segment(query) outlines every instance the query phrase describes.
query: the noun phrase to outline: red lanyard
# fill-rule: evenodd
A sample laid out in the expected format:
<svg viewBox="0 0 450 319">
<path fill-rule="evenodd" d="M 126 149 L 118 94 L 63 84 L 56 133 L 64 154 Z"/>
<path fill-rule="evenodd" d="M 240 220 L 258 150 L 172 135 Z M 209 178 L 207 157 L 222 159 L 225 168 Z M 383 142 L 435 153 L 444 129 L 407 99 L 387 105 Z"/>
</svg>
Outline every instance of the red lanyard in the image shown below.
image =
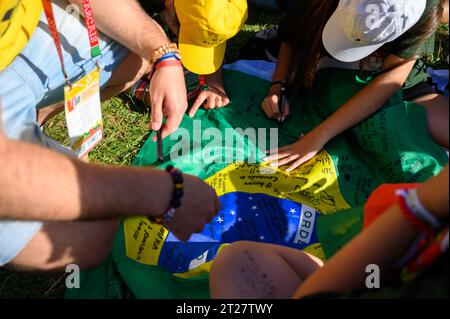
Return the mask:
<svg viewBox="0 0 450 319">
<path fill-rule="evenodd" d="M 58 33 L 53 11 L 51 0 L 42 0 L 42 2 L 48 23 L 49 29 L 57 50 L 61 65 L 63 75 L 67 83 L 70 85 L 70 81 L 65 68 L 64 62 L 59 33 Z M 92 9 L 89 0 L 82 0 L 83 10 L 90 43 L 91 51 L 91 57 L 94 58 L 98 57 L 101 53 L 99 45 L 99 40 L 98 33 L 96 27 Z"/>
<path fill-rule="evenodd" d="M 99 39 L 97 29 L 96 27 L 92 9 L 89 0 L 82 0 L 83 10 L 89 38 L 91 49 L 91 54 L 92 58 L 94 58 L 100 55 L 101 53 L 99 45 Z"/>
</svg>

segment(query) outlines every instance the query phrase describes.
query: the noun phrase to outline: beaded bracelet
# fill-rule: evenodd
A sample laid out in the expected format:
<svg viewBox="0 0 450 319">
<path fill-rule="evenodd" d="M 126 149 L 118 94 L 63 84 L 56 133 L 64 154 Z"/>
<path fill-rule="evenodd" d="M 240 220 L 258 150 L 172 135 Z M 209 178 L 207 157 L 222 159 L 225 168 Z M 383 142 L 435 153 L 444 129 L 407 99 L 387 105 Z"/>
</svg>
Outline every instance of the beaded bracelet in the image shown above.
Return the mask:
<svg viewBox="0 0 450 319">
<path fill-rule="evenodd" d="M 161 225 L 165 225 L 169 224 L 171 220 L 175 215 L 177 209 L 181 207 L 181 200 L 184 195 L 184 179 L 182 173 L 179 169 L 174 168 L 174 167 L 170 165 L 166 167 L 165 171 L 172 176 L 172 179 L 174 184 L 174 188 L 172 193 L 172 197 L 169 208 L 164 215 L 160 216 L 154 218 L 154 222 Z"/>
<path fill-rule="evenodd" d="M 171 43 L 162 46 L 158 48 L 152 53 L 150 62 L 153 65 L 166 54 L 169 53 L 175 53 L 179 54 L 178 48 L 176 43 Z"/>
</svg>

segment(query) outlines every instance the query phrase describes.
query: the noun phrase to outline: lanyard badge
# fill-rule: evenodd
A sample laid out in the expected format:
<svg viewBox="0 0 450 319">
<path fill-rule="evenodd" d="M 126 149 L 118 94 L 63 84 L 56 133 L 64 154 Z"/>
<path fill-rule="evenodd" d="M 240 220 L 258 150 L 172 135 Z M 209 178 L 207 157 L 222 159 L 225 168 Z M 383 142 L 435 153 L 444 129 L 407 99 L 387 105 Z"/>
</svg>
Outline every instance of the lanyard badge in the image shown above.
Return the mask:
<svg viewBox="0 0 450 319">
<path fill-rule="evenodd" d="M 55 43 L 61 65 L 62 72 L 66 82 L 64 89 L 66 122 L 72 150 L 76 153 L 79 158 L 84 157 L 103 139 L 103 123 L 101 110 L 100 89 L 100 68 L 97 64 L 94 70 L 76 82 L 71 83 L 65 68 L 60 39 L 57 29 L 52 6 L 51 0 L 42 0 L 51 35 Z M 91 55 L 93 59 L 97 58 L 101 53 L 99 43 L 98 33 L 96 28 L 92 10 L 89 0 L 83 0 L 82 2 L 85 21 L 88 33 L 91 50 Z"/>
</svg>

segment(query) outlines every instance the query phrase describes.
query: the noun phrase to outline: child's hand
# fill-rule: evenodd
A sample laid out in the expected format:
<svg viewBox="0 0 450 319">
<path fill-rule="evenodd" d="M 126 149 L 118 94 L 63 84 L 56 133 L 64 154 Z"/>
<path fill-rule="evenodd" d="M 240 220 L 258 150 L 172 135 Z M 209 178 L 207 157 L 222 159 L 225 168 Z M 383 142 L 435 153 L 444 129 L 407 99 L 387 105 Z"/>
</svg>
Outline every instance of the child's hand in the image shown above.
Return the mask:
<svg viewBox="0 0 450 319">
<path fill-rule="evenodd" d="M 199 108 L 203 105 L 205 109 L 210 110 L 227 106 L 230 102 L 230 101 L 225 91 L 223 82 L 222 77 L 222 73 L 220 69 L 219 71 L 213 74 L 205 76 L 205 80 L 209 90 L 201 91 L 201 92 L 192 106 L 189 112 L 189 117 L 194 117 Z"/>
<path fill-rule="evenodd" d="M 290 108 L 289 103 L 286 98 L 285 106 L 285 110 L 284 114 L 280 114 L 279 102 L 281 98 L 281 90 L 278 85 L 272 87 L 269 93 L 262 103 L 262 107 L 267 116 L 272 119 L 278 119 L 282 123 L 290 114 Z"/>
<path fill-rule="evenodd" d="M 209 90 L 201 92 L 192 106 L 189 112 L 189 117 L 194 117 L 199 108 L 203 105 L 206 110 L 210 110 L 226 106 L 230 103 L 229 99 L 226 93 L 223 88 L 218 88 L 209 85 Z"/>
<path fill-rule="evenodd" d="M 311 159 L 321 151 L 326 143 L 326 142 L 319 138 L 312 132 L 305 136 L 300 138 L 300 140 L 293 144 L 274 150 L 270 151 L 270 156 L 264 159 L 264 161 L 270 163 L 271 166 L 279 167 L 284 165 L 291 164 L 286 170 L 287 172 L 291 172 L 303 164 Z"/>
</svg>

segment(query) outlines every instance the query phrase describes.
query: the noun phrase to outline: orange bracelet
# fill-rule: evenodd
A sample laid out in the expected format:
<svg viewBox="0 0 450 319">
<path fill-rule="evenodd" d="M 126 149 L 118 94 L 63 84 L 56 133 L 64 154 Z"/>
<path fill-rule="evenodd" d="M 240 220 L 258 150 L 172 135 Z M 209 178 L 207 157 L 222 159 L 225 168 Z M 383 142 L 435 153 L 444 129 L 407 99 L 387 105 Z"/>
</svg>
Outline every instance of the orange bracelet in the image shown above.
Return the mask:
<svg viewBox="0 0 450 319">
<path fill-rule="evenodd" d="M 182 65 L 181 61 L 177 60 L 168 60 L 160 62 L 155 65 L 155 69 L 157 70 L 161 68 L 168 67 L 173 67 L 182 66 Z"/>
</svg>

